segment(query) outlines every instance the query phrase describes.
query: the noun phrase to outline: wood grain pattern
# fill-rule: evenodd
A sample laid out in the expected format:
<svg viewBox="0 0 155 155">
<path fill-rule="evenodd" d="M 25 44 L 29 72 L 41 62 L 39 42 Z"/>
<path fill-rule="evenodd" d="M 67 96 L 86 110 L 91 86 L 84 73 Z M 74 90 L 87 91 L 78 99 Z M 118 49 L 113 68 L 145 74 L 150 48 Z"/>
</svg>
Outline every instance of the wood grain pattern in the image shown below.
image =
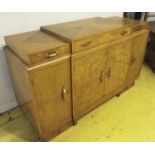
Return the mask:
<svg viewBox="0 0 155 155">
<path fill-rule="evenodd" d="M 41 137 L 46 137 L 57 130 L 65 125 L 65 124 L 72 123 L 72 118 L 71 101 L 70 74 L 70 69 L 69 71 L 70 65 L 70 60 L 69 58 L 62 62 L 60 60 L 59 64 L 55 65 L 47 65 L 46 68 L 41 68 L 31 73 L 32 78 L 33 82 L 33 86 L 36 100 L 36 104 L 38 111 L 38 117 L 40 124 L 42 132 Z M 66 89 L 66 93 L 62 91 L 65 91 L 62 89 Z"/>
<path fill-rule="evenodd" d="M 109 99 L 117 95 L 130 88 L 139 75 L 143 61 L 148 35 L 148 28 L 146 23 L 117 17 L 113 17 L 111 18 L 94 18 L 49 26 L 41 27 L 41 31 L 37 31 L 6 37 L 6 41 L 9 48 L 5 48 L 6 52 L 5 52 L 18 102 L 24 106 L 25 111 L 37 130 L 41 138 L 46 141 L 60 133 L 75 123 L 80 118 L 100 105 Z"/>
<path fill-rule="evenodd" d="M 38 68 L 34 68 L 29 70 L 25 70 L 20 64 L 21 62 L 16 61 L 18 58 L 7 48 L 5 48 L 5 54 L 8 61 L 8 65 L 11 75 L 18 103 L 20 104 L 25 114 L 31 122 L 42 139 L 46 140 L 46 141 L 55 136 L 73 124 L 72 113 L 71 99 L 70 76 L 70 57 L 66 57 L 65 61 L 61 59 L 57 62 L 50 63 L 45 66 L 41 66 Z M 66 93 L 63 97 L 63 89 L 66 89 Z M 57 71 L 60 70 L 60 72 Z"/>
<path fill-rule="evenodd" d="M 31 123 L 39 134 L 41 134 L 40 123 L 38 120 L 38 115 L 36 106 L 35 101 L 34 95 L 32 92 L 33 87 L 32 86 L 32 82 L 30 76 L 30 75 L 27 70 L 26 70 L 19 64 L 18 59 L 6 46 L 5 48 L 5 54 L 7 62 L 11 77 L 14 88 L 17 101 L 19 105 L 21 105 L 23 111 L 30 121 Z"/>
<path fill-rule="evenodd" d="M 72 61 L 73 61 L 73 70 L 72 74 L 73 78 L 73 99 L 75 114 L 75 119 L 79 118 L 79 116 L 82 111 L 83 114 L 83 109 L 93 103 L 98 101 L 99 100 L 104 97 L 105 82 L 104 81 L 105 74 L 107 49 L 105 49 L 101 46 L 94 49 L 89 50 L 89 54 L 86 55 L 81 57 L 74 57 Z"/>
<path fill-rule="evenodd" d="M 74 99 L 73 104 L 74 102 L 75 116 L 76 118 L 80 118 L 82 113 L 83 114 L 84 114 L 83 110 L 87 107 L 92 104 L 98 104 L 98 101 L 102 100 L 105 96 L 110 94 L 113 92 L 118 90 L 121 86 L 125 85 L 127 76 L 128 69 L 128 65 L 130 60 L 130 52 L 132 48 L 132 41 L 130 40 L 126 40 L 111 46 L 113 47 L 105 48 L 104 46 L 100 46 L 89 50 L 89 53 L 83 56 L 77 56 L 73 57 L 73 93 Z"/>
<path fill-rule="evenodd" d="M 41 30 L 55 36 L 60 39 L 65 40 L 71 43 L 72 45 L 72 53 L 78 52 L 78 51 L 87 49 L 102 44 L 114 41 L 123 38 L 124 36 L 128 36 L 140 31 L 143 29 L 148 29 L 148 27 L 146 23 L 145 22 L 128 19 L 123 18 L 119 17 L 114 17 L 106 18 L 97 17 L 93 18 L 82 20 L 53 25 L 52 25 L 41 27 Z"/>
<path fill-rule="evenodd" d="M 109 48 L 108 49 L 107 62 L 106 69 L 105 73 L 106 72 L 105 82 L 106 88 L 106 93 L 107 95 L 118 89 L 123 85 L 125 85 L 127 81 L 126 81 L 128 69 L 129 66 L 128 66 L 130 59 L 130 54 L 132 47 L 132 42 L 129 38 L 129 40 L 122 41 L 121 43 L 116 44 Z"/>
<path fill-rule="evenodd" d="M 60 57 L 62 57 L 69 54 L 69 45 L 60 40 L 56 39 L 55 37 L 51 37 L 51 36 L 40 31 L 31 31 L 33 32 L 28 32 L 10 36 L 6 36 L 5 39 L 6 45 L 8 45 L 20 59 L 21 59 L 28 65 L 35 65 L 35 64 L 44 62 L 54 60 Z M 56 53 L 56 56 L 52 58 L 51 58 L 46 57 L 53 52 Z"/>
<path fill-rule="evenodd" d="M 67 39 L 65 40 L 76 41 L 74 40 L 79 40 L 92 36 L 96 34 L 100 34 L 104 32 L 108 32 L 116 30 L 122 30 L 122 29 L 130 27 L 139 25 L 140 24 L 144 25 L 144 22 L 137 21 L 135 20 L 127 19 L 119 17 L 111 17 L 107 18 L 95 17 L 94 18 L 84 19 L 85 20 L 80 20 L 58 24 L 46 26 L 41 27 L 42 30 L 46 30 L 50 32 L 54 33 L 63 37 Z"/>
</svg>

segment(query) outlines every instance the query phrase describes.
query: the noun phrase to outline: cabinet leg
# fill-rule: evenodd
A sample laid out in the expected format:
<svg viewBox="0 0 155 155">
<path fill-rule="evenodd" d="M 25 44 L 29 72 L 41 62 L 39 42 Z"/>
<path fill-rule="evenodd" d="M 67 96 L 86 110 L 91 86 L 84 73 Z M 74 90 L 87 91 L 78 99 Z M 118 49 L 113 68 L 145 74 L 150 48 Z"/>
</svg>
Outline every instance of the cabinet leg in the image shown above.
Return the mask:
<svg viewBox="0 0 155 155">
<path fill-rule="evenodd" d="M 44 140 L 40 137 L 34 142 L 47 142 Z"/>
<path fill-rule="evenodd" d="M 75 126 L 77 124 L 77 120 L 73 120 L 73 125 Z"/>
<path fill-rule="evenodd" d="M 120 93 L 115 96 L 120 97 L 121 93 Z"/>
</svg>

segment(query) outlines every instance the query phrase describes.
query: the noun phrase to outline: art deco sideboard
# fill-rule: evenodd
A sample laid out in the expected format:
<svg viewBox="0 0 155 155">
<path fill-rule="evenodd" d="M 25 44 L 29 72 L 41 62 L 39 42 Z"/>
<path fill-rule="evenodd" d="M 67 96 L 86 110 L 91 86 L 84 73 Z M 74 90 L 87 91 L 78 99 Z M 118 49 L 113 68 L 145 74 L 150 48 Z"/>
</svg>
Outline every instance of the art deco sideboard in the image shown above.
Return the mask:
<svg viewBox="0 0 155 155">
<path fill-rule="evenodd" d="M 77 120 L 109 99 L 117 95 L 118 96 L 124 91 L 131 87 L 139 76 L 144 56 L 148 35 L 148 25 L 144 22 L 137 21 L 118 17 L 104 18 L 97 17 L 88 19 L 54 25 L 44 26 L 39 30 L 15 35 L 5 37 L 6 44 L 5 51 L 6 58 L 12 79 L 15 92 L 18 103 L 21 105 L 23 110 L 43 140 L 48 140 L 66 129 L 76 123 Z"/>
</svg>

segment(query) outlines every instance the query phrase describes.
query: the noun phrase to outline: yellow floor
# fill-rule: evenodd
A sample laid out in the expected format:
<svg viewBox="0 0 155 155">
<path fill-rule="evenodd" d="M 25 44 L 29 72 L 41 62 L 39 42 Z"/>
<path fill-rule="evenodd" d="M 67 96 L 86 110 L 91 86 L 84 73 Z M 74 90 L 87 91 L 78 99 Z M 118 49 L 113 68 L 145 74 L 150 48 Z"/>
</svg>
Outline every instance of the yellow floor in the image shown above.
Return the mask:
<svg viewBox="0 0 155 155">
<path fill-rule="evenodd" d="M 115 97 L 104 104 L 78 121 L 77 125 L 70 128 L 52 140 L 50 141 L 155 141 L 155 74 L 144 64 L 141 74 L 140 78 L 136 81 L 135 86 L 130 89 L 124 93 L 119 97 Z M 30 126 L 22 114 L 7 123 L 3 123 L 0 127 L 0 141 L 37 141 L 38 136 Z"/>
</svg>

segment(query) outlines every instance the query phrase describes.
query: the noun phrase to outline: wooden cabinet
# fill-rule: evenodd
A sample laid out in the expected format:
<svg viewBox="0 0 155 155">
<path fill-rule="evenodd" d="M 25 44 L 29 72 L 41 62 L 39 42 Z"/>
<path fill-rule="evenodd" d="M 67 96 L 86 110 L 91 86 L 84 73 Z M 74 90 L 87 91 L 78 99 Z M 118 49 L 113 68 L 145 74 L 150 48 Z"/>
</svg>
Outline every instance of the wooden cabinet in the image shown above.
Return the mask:
<svg viewBox="0 0 155 155">
<path fill-rule="evenodd" d="M 109 99 L 121 93 L 132 86 L 135 80 L 138 78 L 142 64 L 148 35 L 148 27 L 146 23 L 118 17 L 104 18 L 97 17 L 88 19 L 41 27 L 41 30 L 14 35 L 5 37 L 7 47 L 5 47 L 5 52 L 17 99 L 23 110 L 38 132 L 42 139 L 47 140 L 55 136 L 74 124 L 75 124 L 77 120 L 103 103 Z"/>
</svg>

